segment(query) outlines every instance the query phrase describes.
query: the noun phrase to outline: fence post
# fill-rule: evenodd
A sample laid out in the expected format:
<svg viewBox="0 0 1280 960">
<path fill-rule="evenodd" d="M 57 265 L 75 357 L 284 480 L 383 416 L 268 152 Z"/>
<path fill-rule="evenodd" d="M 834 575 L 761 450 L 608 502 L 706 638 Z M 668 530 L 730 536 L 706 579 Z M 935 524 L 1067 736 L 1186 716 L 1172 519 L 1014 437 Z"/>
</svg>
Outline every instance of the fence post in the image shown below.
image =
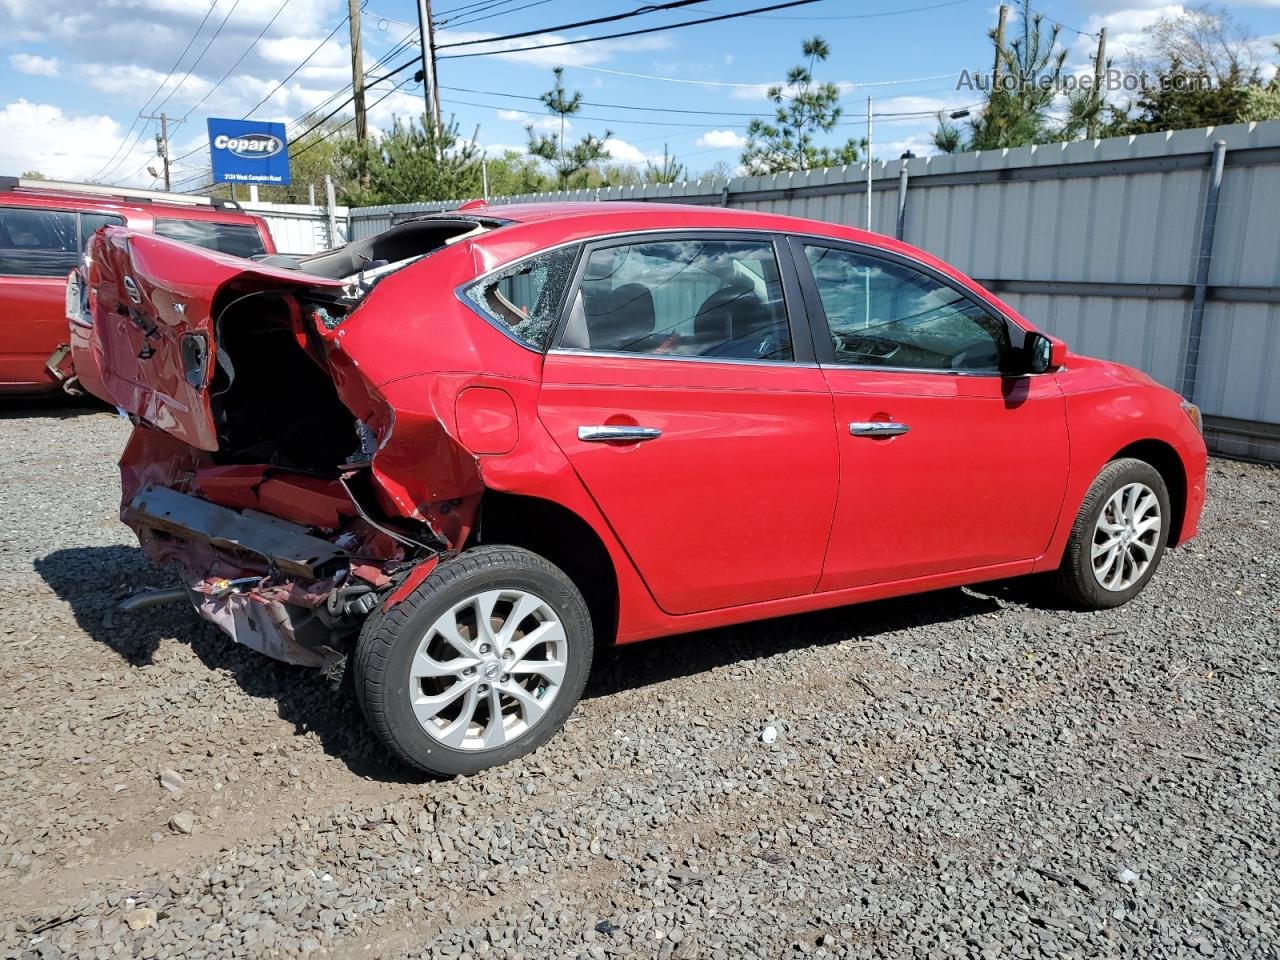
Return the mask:
<svg viewBox="0 0 1280 960">
<path fill-rule="evenodd" d="M 897 216 L 895 234 L 895 238 L 900 241 L 904 241 L 905 229 L 905 221 L 906 199 L 909 178 L 908 171 L 909 159 L 903 158 L 900 163 Z"/>
<path fill-rule="evenodd" d="M 1196 266 L 1194 294 L 1182 375 L 1181 392 L 1187 399 L 1192 399 L 1198 373 L 1207 288 L 1210 272 L 1216 226 L 1216 220 L 1227 145 L 1223 139 L 1214 142 L 1211 168 L 1202 223 L 1199 250 Z"/>
<path fill-rule="evenodd" d="M 327 214 L 328 245 L 331 249 L 338 246 L 337 235 L 336 208 L 336 194 L 334 185 L 331 175 L 325 174 L 325 183 Z"/>
<path fill-rule="evenodd" d="M 730 190 L 729 183 L 726 183 L 721 192 L 721 206 L 726 207 L 730 206 Z"/>
</svg>

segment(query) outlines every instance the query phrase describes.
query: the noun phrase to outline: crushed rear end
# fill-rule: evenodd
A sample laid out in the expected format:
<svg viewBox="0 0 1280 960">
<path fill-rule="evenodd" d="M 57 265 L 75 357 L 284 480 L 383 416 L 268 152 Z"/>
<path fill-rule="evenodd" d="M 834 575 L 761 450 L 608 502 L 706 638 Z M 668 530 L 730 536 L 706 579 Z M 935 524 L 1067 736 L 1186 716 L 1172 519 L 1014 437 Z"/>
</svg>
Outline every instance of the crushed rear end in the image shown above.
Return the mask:
<svg viewBox="0 0 1280 960">
<path fill-rule="evenodd" d="M 422 478 L 422 462 L 405 451 L 433 429 L 428 415 L 408 424 L 400 445 L 389 444 L 397 414 L 361 363 L 343 350 L 344 323 L 364 306 L 378 279 L 483 226 L 459 219 L 443 221 L 392 248 L 396 262 L 335 251 L 315 267 L 335 277 L 248 261 L 117 228 L 98 233 L 91 245 L 86 268 L 69 281 L 68 315 L 80 334 L 75 366 L 84 388 L 117 407 L 135 426 L 121 459 L 122 519 L 136 532 L 143 550 L 158 563 L 176 566 L 197 611 L 241 643 L 283 661 L 323 668 L 342 661 L 368 612 L 421 581 L 440 555 L 461 547 L 483 488 L 473 460 L 436 430 L 438 477 Z"/>
</svg>

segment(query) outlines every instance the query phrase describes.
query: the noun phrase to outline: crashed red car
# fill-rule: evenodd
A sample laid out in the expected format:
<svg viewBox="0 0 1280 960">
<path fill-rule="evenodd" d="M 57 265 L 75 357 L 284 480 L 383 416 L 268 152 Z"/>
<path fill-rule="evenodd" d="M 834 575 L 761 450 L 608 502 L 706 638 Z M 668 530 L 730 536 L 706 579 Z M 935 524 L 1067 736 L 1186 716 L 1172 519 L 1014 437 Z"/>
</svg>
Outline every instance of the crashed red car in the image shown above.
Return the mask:
<svg viewBox="0 0 1280 960">
<path fill-rule="evenodd" d="M 1194 537 L 1203 503 L 1206 456 L 1197 409 L 1135 369 L 1074 355 L 971 280 L 920 250 L 853 228 L 744 211 L 649 204 L 482 205 L 422 218 L 312 259 L 248 261 L 117 228 L 100 231 L 68 292 L 80 383 L 127 413 L 136 427 L 121 459 L 124 517 L 151 558 L 177 566 L 196 609 L 239 642 L 289 662 L 349 673 L 373 731 L 404 761 L 437 775 L 473 772 L 531 751 L 561 727 L 582 692 L 596 643 L 618 643 L 949 586 L 1046 571 L 1075 604 L 1096 609 L 1125 603 L 1149 582 L 1165 549 Z"/>
</svg>

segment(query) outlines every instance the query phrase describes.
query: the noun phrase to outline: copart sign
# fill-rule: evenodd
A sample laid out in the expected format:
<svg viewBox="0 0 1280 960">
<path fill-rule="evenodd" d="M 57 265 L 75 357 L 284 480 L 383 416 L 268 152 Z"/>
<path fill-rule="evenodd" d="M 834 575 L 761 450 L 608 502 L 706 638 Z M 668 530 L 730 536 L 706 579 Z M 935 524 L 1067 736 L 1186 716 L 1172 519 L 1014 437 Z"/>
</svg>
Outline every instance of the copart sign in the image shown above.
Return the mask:
<svg viewBox="0 0 1280 960">
<path fill-rule="evenodd" d="M 290 183 L 288 148 L 284 124 L 255 121 L 209 118 L 208 129 L 214 182 L 285 185 Z"/>
</svg>

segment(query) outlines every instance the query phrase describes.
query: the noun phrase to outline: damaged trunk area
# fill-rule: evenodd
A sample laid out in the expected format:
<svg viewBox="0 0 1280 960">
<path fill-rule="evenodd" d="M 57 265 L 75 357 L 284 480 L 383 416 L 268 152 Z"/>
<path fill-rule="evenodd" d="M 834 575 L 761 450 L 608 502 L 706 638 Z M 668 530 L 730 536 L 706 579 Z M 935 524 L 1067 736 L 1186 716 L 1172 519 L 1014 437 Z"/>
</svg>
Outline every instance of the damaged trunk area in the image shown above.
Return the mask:
<svg viewBox="0 0 1280 960">
<path fill-rule="evenodd" d="M 450 545 L 425 515 L 406 516 L 372 463 L 395 425 L 392 411 L 342 347 L 343 327 L 382 279 L 473 233 L 501 225 L 495 221 L 458 216 L 407 222 L 379 236 L 298 262 L 277 256 L 257 264 L 132 231 L 109 229 L 96 234 L 69 318 L 92 332 L 75 363 L 89 389 L 130 417 L 136 427 L 121 460 L 122 514 L 154 561 L 177 566 L 199 613 L 245 645 L 287 662 L 323 667 L 343 659 L 367 614 L 416 568 L 420 571 Z"/>
<path fill-rule="evenodd" d="M 208 385 L 209 409 L 216 429 L 217 451 L 198 451 L 152 428 L 140 426 L 122 461 L 126 494 L 123 518 L 135 529 L 145 550 L 157 561 L 179 567 L 197 611 L 237 641 L 279 660 L 324 669 L 342 662 L 360 625 L 386 589 L 417 564 L 446 546 L 429 528 L 387 518 L 368 475 L 376 443 L 375 429 L 359 419 L 339 398 L 327 358 L 323 332 L 340 320 L 347 307 L 337 300 L 320 301 L 288 291 L 232 292 L 217 312 L 215 372 Z"/>
</svg>

